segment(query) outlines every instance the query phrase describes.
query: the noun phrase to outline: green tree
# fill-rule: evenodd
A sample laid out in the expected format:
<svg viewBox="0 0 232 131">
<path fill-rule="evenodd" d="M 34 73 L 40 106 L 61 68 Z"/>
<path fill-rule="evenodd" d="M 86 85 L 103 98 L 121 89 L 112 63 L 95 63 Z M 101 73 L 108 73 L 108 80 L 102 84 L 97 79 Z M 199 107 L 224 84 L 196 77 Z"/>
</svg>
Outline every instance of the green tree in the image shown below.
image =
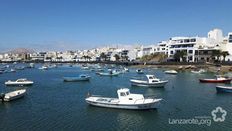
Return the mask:
<svg viewBox="0 0 232 131">
<path fill-rule="evenodd" d="M 222 57 L 223 55 L 223 61 L 225 61 L 226 56 L 230 55 L 229 54 L 228 51 L 224 51 L 222 52 L 221 53 Z"/>
<path fill-rule="evenodd" d="M 220 57 L 222 53 L 220 50 L 213 50 L 213 52 L 211 56 L 211 57 L 216 58 L 216 61 L 219 61 Z"/>
<path fill-rule="evenodd" d="M 117 62 L 120 58 L 120 56 L 118 54 L 115 54 L 114 56 Z"/>
<path fill-rule="evenodd" d="M 183 50 L 182 51 L 178 51 L 173 55 L 175 56 L 173 56 L 176 61 L 180 61 L 181 58 L 183 61 L 184 58 L 187 54 L 187 52 Z"/>
<path fill-rule="evenodd" d="M 107 58 L 107 57 L 105 53 L 103 51 L 100 55 L 100 59 L 102 60 L 102 58 L 105 62 Z"/>
</svg>

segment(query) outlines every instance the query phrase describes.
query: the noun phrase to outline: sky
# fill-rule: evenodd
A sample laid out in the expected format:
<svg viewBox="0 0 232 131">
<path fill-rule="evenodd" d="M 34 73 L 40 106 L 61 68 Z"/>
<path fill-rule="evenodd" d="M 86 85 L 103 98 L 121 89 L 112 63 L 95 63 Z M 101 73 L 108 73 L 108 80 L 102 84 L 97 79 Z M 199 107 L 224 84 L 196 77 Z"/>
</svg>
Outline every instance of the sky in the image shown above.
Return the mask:
<svg viewBox="0 0 232 131">
<path fill-rule="evenodd" d="M 169 39 L 170 37 L 179 36 L 199 36 L 206 37 L 208 31 L 214 28 L 221 28 L 226 36 L 228 32 L 232 32 L 232 19 L 231 15 L 232 9 L 232 0 L 0 0 L 0 52 L 16 48 L 29 48 L 38 51 L 45 51 L 49 50 L 60 51 L 69 50 L 88 49 L 105 46 L 118 44 L 123 45 L 135 44 L 146 45 L 154 44 L 160 41 Z"/>
</svg>

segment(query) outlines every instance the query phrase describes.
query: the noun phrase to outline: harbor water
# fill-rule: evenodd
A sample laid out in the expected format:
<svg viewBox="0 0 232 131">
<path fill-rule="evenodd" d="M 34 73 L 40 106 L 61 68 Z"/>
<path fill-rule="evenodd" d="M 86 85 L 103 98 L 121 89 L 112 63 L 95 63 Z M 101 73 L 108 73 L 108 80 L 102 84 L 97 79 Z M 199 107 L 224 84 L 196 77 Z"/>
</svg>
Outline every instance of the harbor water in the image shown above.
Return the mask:
<svg viewBox="0 0 232 131">
<path fill-rule="evenodd" d="M 65 64 L 56 68 L 45 70 L 38 70 L 41 65 L 37 64 L 35 68 L 20 70 L 14 73 L 6 73 L 0 74 L 0 92 L 7 92 L 19 89 L 26 89 L 27 93 L 23 98 L 10 102 L 0 103 L 0 131 L 7 131 L 20 130 L 24 131 L 51 130 L 81 130 L 85 131 L 92 130 L 104 130 L 108 131 L 115 130 L 155 130 L 159 131 L 164 130 L 176 130 L 180 131 L 193 130 L 220 130 L 227 131 L 232 130 L 232 93 L 217 93 L 215 86 L 219 84 L 199 83 L 199 78 L 211 78 L 215 75 L 213 73 L 195 74 L 186 71 L 180 72 L 176 75 L 165 74 L 162 69 L 154 69 L 148 68 L 144 69 L 145 74 L 154 74 L 159 78 L 169 81 L 164 88 L 158 88 L 136 87 L 130 85 L 130 78 L 145 75 L 136 73 L 136 68 L 129 68 L 130 71 L 113 77 L 103 76 L 99 76 L 94 71 L 86 70 L 82 70 L 77 64 L 71 67 Z M 126 110 L 105 108 L 90 106 L 84 101 L 88 93 L 110 97 L 117 97 L 117 89 L 121 88 L 129 88 L 131 93 L 140 93 L 146 95 L 153 95 L 157 98 L 163 99 L 158 109 L 144 110 Z M 24 78 L 34 81 L 34 85 L 23 87 L 8 87 L 4 85 L 4 81 L 17 79 Z M 87 74 L 91 76 L 90 81 L 80 82 L 63 82 L 63 76 L 75 76 L 79 74 Z M 214 122 L 211 112 L 219 106 L 227 112 L 224 122 Z M 194 121 L 199 120 L 198 122 Z"/>
</svg>

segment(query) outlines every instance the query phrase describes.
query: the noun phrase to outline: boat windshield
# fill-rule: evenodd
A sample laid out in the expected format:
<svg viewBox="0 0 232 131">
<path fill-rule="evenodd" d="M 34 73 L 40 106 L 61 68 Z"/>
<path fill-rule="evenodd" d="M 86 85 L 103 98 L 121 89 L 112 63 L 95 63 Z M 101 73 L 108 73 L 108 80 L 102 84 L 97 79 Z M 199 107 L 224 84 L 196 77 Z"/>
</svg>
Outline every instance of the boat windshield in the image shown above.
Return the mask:
<svg viewBox="0 0 232 131">
<path fill-rule="evenodd" d="M 129 92 L 126 92 L 126 95 L 129 95 Z"/>
<path fill-rule="evenodd" d="M 149 76 L 149 79 L 154 79 L 154 77 L 153 76 Z"/>
<path fill-rule="evenodd" d="M 123 91 L 122 93 L 121 91 L 120 96 L 126 96 L 126 95 Z"/>
<path fill-rule="evenodd" d="M 18 79 L 17 82 L 23 82 L 27 80 L 24 79 Z"/>
</svg>

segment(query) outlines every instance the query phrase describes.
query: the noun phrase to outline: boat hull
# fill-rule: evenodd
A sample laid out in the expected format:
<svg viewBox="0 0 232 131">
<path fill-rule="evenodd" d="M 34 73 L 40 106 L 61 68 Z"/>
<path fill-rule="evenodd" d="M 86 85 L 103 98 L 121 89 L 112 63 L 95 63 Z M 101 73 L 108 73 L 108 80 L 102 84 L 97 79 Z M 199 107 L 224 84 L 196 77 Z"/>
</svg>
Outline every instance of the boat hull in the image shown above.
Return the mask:
<svg viewBox="0 0 232 131">
<path fill-rule="evenodd" d="M 24 97 L 24 96 L 26 92 L 26 90 L 22 90 L 24 91 L 17 92 L 17 95 L 13 95 L 9 93 L 5 94 L 4 101 L 8 102 L 14 100 Z"/>
<path fill-rule="evenodd" d="M 104 76 L 117 76 L 121 73 L 112 73 L 114 74 L 106 73 L 98 73 L 99 75 Z"/>
<path fill-rule="evenodd" d="M 116 104 L 102 103 L 91 101 L 86 100 L 87 103 L 93 106 L 103 107 L 108 108 L 125 109 L 134 110 L 143 110 L 150 109 L 154 109 L 158 108 L 158 107 L 160 103 L 160 102 L 153 103 L 141 104 L 132 104 L 134 105 L 130 104 Z"/>
<path fill-rule="evenodd" d="M 85 81 L 89 81 L 89 78 L 68 78 L 64 77 L 64 82 L 72 82 Z"/>
<path fill-rule="evenodd" d="M 220 80 L 212 79 L 199 79 L 200 82 L 205 83 L 230 83 L 231 81 L 231 79 Z"/>
<path fill-rule="evenodd" d="M 227 88 L 229 87 L 220 86 L 216 86 L 217 93 L 218 92 L 225 92 L 232 93 L 232 87 Z"/>
<path fill-rule="evenodd" d="M 29 86 L 33 85 L 33 82 L 22 83 L 20 82 L 5 82 L 5 85 L 8 86 Z"/>
<path fill-rule="evenodd" d="M 131 81 L 131 85 L 133 86 L 137 86 L 148 87 L 164 87 L 168 82 L 169 81 L 165 81 L 157 83 L 142 83 Z"/>
</svg>

